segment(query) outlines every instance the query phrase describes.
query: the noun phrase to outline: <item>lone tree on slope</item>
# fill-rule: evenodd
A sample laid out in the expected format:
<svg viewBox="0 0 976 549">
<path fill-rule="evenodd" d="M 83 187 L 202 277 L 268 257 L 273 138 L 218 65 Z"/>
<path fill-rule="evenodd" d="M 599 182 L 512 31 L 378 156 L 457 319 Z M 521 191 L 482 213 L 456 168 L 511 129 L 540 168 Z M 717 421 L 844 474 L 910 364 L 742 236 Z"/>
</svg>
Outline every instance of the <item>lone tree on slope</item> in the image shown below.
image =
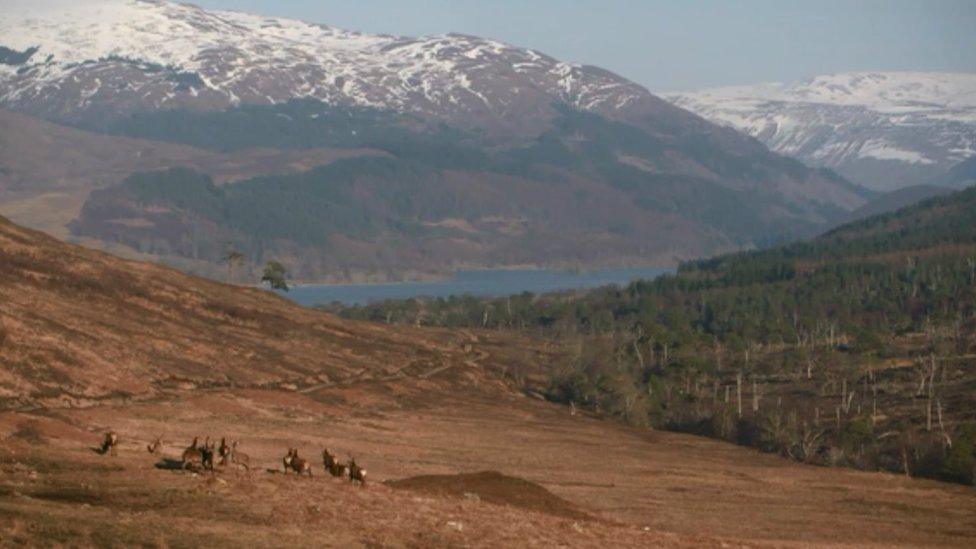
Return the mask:
<svg viewBox="0 0 976 549">
<path fill-rule="evenodd" d="M 287 291 L 289 290 L 286 280 L 286 269 L 282 264 L 276 261 L 268 261 L 265 267 L 261 281 L 269 284 L 272 289 Z"/>
</svg>

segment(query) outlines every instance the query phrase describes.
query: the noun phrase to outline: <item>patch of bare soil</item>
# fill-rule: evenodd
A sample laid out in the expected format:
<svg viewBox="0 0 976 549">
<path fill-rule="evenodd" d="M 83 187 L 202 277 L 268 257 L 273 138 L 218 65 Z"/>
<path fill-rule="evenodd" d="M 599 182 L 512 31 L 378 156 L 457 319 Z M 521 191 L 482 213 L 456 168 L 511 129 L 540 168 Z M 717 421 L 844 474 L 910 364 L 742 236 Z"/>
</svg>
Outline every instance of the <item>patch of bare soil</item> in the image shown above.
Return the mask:
<svg viewBox="0 0 976 549">
<path fill-rule="evenodd" d="M 578 519 L 587 518 L 586 514 L 582 512 L 573 504 L 553 494 L 539 484 L 519 478 L 508 476 L 496 471 L 486 471 L 474 473 L 449 475 L 425 475 L 387 482 L 388 486 L 398 489 L 438 495 L 456 496 L 524 509 L 557 516 Z"/>
</svg>

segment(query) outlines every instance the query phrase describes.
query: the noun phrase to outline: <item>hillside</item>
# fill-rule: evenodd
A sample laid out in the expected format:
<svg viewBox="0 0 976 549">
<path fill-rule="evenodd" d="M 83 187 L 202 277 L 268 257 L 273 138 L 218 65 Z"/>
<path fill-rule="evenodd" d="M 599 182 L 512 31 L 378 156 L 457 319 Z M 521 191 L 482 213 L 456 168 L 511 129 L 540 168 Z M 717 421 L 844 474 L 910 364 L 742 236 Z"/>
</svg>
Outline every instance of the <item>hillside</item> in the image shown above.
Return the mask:
<svg viewBox="0 0 976 549">
<path fill-rule="evenodd" d="M 664 94 L 667 99 L 714 122 L 730 126 L 755 137 L 775 151 L 798 159 L 810 165 L 831 167 L 851 180 L 875 190 L 888 191 L 907 186 L 927 183 L 976 151 L 976 75 L 960 73 L 886 72 L 853 72 L 818 76 L 796 83 L 771 83 Z"/>
<path fill-rule="evenodd" d="M 346 270 L 378 273 L 409 269 L 448 270 L 464 266 L 649 264 L 670 265 L 677 261 L 812 233 L 841 219 L 847 210 L 837 204 L 862 204 L 861 191 L 831 173 L 810 171 L 798 163 L 763 152 L 754 157 L 721 151 L 692 136 L 656 137 L 630 125 L 567 109 L 562 111 L 556 127 L 523 148 L 488 149 L 445 130 L 435 134 L 384 132 L 382 118 L 357 126 L 356 136 L 383 135 L 363 142 L 322 140 L 321 145 L 365 147 L 385 151 L 392 159 L 358 158 L 288 177 L 261 177 L 235 183 L 214 195 L 205 180 L 182 171 L 134 177 L 91 196 L 73 228 L 74 233 L 164 254 L 216 261 L 228 240 L 258 263 L 269 258 L 284 258 L 297 277 L 314 279 Z M 286 112 L 291 120 L 319 112 L 307 134 L 315 136 L 335 126 L 321 121 L 341 115 L 324 106 L 308 102 L 249 110 L 256 122 Z M 204 135 L 223 125 L 212 120 L 199 123 Z M 185 247 L 186 234 L 194 234 L 195 250 Z M 243 120 L 233 113 L 208 118 Z M 231 131 L 235 135 L 253 135 L 244 127 Z M 191 196 L 211 195 L 207 201 L 187 200 Z M 777 191 L 769 190 L 770 178 L 776 179 Z M 122 220 L 140 220 L 136 228 Z"/>
<path fill-rule="evenodd" d="M 315 148 L 300 151 L 250 147 L 227 153 L 215 152 L 189 146 L 143 139 L 97 134 L 46 122 L 40 119 L 0 109 L 0 214 L 21 224 L 62 237 L 68 237 L 68 224 L 79 215 L 82 205 L 92 190 L 115 185 L 136 171 L 158 170 L 181 166 L 206 171 L 219 183 L 265 175 L 301 172 L 342 158 L 383 153 L 368 150 Z"/>
<path fill-rule="evenodd" d="M 949 194 L 953 192 L 951 188 L 933 185 L 915 185 L 902 188 L 879 195 L 864 205 L 850 213 L 849 221 L 854 221 L 893 212 L 933 197 Z"/>
<path fill-rule="evenodd" d="M 934 183 L 956 188 L 962 188 L 976 184 L 976 156 L 972 156 L 952 167 L 944 174 L 942 174 L 933 180 Z"/>
<path fill-rule="evenodd" d="M 843 219 L 846 213 L 864 204 L 870 193 L 827 170 L 814 170 L 771 152 L 755 140 L 673 106 L 633 82 L 599 68 L 566 63 L 537 52 L 488 39 L 456 34 L 416 38 L 371 35 L 286 19 L 201 9 L 188 4 L 134 0 L 102 0 L 54 10 L 44 2 L 20 8 L 0 22 L 0 44 L 8 54 L 0 68 L 0 107 L 98 133 L 168 142 L 245 157 L 244 148 L 286 150 L 308 168 L 301 177 L 259 178 L 229 187 L 215 212 L 182 207 L 184 197 L 160 191 L 148 202 L 124 185 L 92 197 L 73 230 L 76 236 L 147 251 L 176 266 L 218 262 L 227 241 L 244 250 L 254 266 L 269 258 L 286 259 L 297 276 L 313 281 L 387 272 L 392 277 L 421 268 L 440 273 L 456 268 L 516 265 L 671 265 L 684 259 L 810 235 Z M 396 159 L 360 158 L 324 172 L 301 152 L 311 148 L 381 150 Z M 220 181 L 218 170 L 187 161 L 183 166 Z M 189 232 L 202 244 L 193 250 L 179 239 Z M 165 209 L 174 219 L 157 225 L 153 215 Z M 255 196 L 267 218 L 255 226 Z M 355 222 L 328 219 L 338 210 Z M 161 166 L 147 165 L 133 171 L 152 172 Z M 267 169 L 260 176 L 281 173 Z"/>
<path fill-rule="evenodd" d="M 467 357 L 457 342 L 464 337 L 437 331 L 395 330 L 339 320 L 330 315 L 304 309 L 266 290 L 219 284 L 156 265 L 123 260 L 97 251 L 68 245 L 0 218 L 0 262 L 5 268 L 0 287 L 0 405 L 7 410 L 39 406 L 83 406 L 120 399 L 146 400 L 173 390 L 212 387 L 312 386 L 378 379 L 463 364 Z M 509 360 L 523 352 L 532 354 L 533 345 L 492 353 L 501 360 Z"/>
<path fill-rule="evenodd" d="M 889 475 L 810 467 L 703 438 L 627 427 L 523 395 L 537 387 L 557 356 L 545 343 L 516 334 L 476 329 L 455 331 L 360 323 L 301 308 L 262 290 L 218 284 L 154 265 L 127 261 L 58 241 L 0 220 L 0 331 L 0 360 L 4 398 L 0 412 L 0 537 L 21 545 L 181 545 L 190 540 L 216 546 L 467 546 L 492 547 L 517 544 L 579 546 L 741 546 L 799 544 L 806 546 L 920 544 L 966 547 L 972 544 L 976 501 L 971 489 Z M 182 450 L 194 436 L 239 439 L 250 458 L 250 472 L 220 465 L 213 475 L 176 470 Z M 371 482 L 365 489 L 324 475 L 317 459 L 323 446 L 366 465 Z M 281 457 L 287 447 L 297 447 L 314 465 L 311 479 L 281 474 Z M 99 455 L 91 450 L 109 428 L 120 434 L 119 455 Z M 148 455 L 145 446 L 156 436 L 164 438 L 160 454 Z"/>
<path fill-rule="evenodd" d="M 976 426 L 973 422 L 976 344 L 976 187 L 961 192 L 935 197 L 907 208 L 845 225 L 814 239 L 760 251 L 734 254 L 682 264 L 675 275 L 592 291 L 535 296 L 528 294 L 496 299 L 461 298 L 378 303 L 339 311 L 346 317 L 413 323 L 420 317 L 426 323 L 457 327 L 478 326 L 541 336 L 559 341 L 573 359 L 550 377 L 548 396 L 555 401 L 581 403 L 627 422 L 705 434 L 774 452 L 804 462 L 887 470 L 969 484 L 976 483 Z"/>
</svg>

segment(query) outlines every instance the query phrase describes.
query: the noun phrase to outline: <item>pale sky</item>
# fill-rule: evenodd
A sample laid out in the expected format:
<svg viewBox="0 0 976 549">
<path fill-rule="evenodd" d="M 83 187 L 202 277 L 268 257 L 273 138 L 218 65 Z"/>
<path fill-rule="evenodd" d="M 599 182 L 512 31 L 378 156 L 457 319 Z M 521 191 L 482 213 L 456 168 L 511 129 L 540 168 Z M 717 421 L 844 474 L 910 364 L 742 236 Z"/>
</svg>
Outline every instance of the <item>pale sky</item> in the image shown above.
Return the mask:
<svg viewBox="0 0 976 549">
<path fill-rule="evenodd" d="M 773 81 L 791 81 L 819 74 L 856 70 L 907 70 L 976 72 L 976 0 L 673 0 L 669 1 L 647 0 L 193 0 L 200 6 L 298 18 L 363 32 L 414 35 L 460 32 L 499 39 L 516 45 L 534 48 L 566 61 L 598 65 L 636 81 L 655 91 L 689 90 L 715 86 Z"/>
</svg>

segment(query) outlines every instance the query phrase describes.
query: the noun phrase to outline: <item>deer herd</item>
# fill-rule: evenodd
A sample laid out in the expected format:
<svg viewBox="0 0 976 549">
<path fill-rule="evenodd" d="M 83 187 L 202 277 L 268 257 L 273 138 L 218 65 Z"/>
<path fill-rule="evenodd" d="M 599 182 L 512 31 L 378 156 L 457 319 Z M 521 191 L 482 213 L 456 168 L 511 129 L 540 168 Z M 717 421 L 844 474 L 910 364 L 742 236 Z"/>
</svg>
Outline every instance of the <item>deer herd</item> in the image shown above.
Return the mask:
<svg viewBox="0 0 976 549">
<path fill-rule="evenodd" d="M 217 466 L 235 466 L 250 472 L 250 459 L 247 454 L 238 450 L 239 441 L 233 440 L 229 444 L 225 437 L 220 439 L 219 443 L 207 437 L 201 445 L 199 437 L 195 437 L 190 445 L 184 449 L 178 462 L 181 470 L 197 470 L 215 472 Z M 366 470 L 357 464 L 355 458 L 350 456 L 349 462 L 342 463 L 337 456 L 324 449 L 322 453 L 323 464 L 325 471 L 334 477 L 342 478 L 348 475 L 350 482 L 359 482 L 362 487 L 366 487 Z M 299 476 L 304 475 L 312 478 L 312 466 L 309 461 L 299 456 L 298 448 L 289 448 L 287 453 L 282 459 L 285 474 L 292 472 Z M 117 455 L 119 440 L 117 433 L 111 431 L 106 433 L 97 451 L 102 454 Z M 159 453 L 163 444 L 161 436 L 157 436 L 145 447 L 149 453 L 155 455 Z M 268 470 L 274 473 L 278 470 Z"/>
</svg>

